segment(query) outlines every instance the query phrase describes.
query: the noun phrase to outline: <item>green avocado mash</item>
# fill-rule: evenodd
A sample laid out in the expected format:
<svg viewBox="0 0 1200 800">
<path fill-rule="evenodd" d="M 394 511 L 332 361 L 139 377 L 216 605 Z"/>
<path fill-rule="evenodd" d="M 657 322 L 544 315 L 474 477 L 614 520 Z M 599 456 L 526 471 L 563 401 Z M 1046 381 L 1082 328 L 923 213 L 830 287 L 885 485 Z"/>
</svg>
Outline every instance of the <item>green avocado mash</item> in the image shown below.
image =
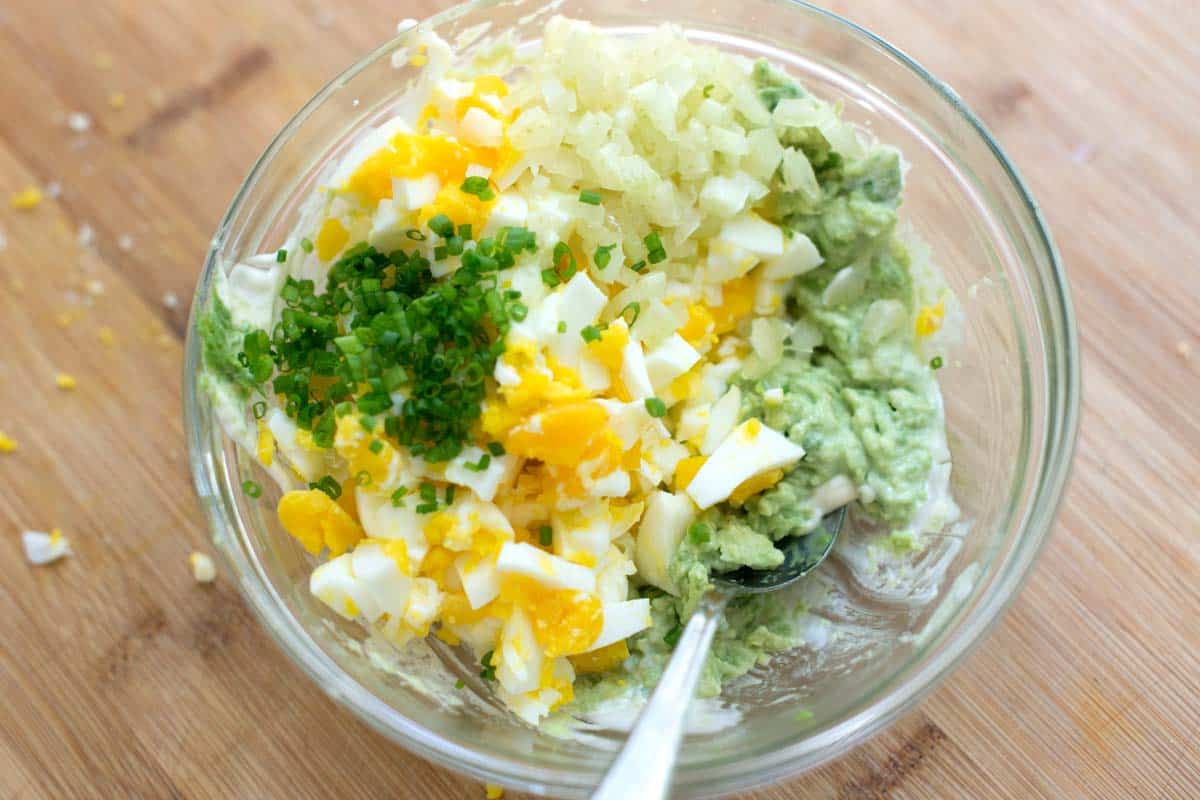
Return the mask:
<svg viewBox="0 0 1200 800">
<path fill-rule="evenodd" d="M 623 674 L 588 675 L 577 683 L 574 709 L 581 712 L 620 692 L 629 678 L 651 688 L 664 670 L 681 627 L 710 585 L 710 574 L 743 567 L 771 568 L 783 560 L 775 541 L 814 530 L 825 512 L 814 499 L 818 487 L 841 475 L 860 490 L 857 501 L 869 516 L 902 529 L 926 499 L 927 480 L 933 463 L 932 446 L 943 424 L 933 372 L 919 354 L 915 331 L 914 254 L 895 232 L 902 181 L 900 154 L 877 143 L 837 149 L 846 128 L 829 105 L 817 101 L 763 62 L 753 72 L 762 100 L 772 111 L 782 100 L 807 98 L 812 104 L 812 126 L 781 129 L 779 142 L 790 152 L 773 181 L 765 210 L 768 219 L 811 238 L 824 260 L 821 266 L 793 280 L 787 311 L 795 327 L 781 359 L 758 377 L 734 379 L 742 391 L 741 419 L 756 417 L 803 446 L 807 454 L 778 484 L 737 507 L 725 502 L 705 512 L 682 539 L 668 570 L 680 594 L 672 597 L 647 586 L 639 591 L 652 598 L 654 625 L 634 638 Z M 699 688 L 700 696 L 716 696 L 723 684 L 799 643 L 792 622 L 798 611 L 772 595 L 739 598 L 731 604 L 718 631 Z M 793 186 L 787 185 L 787 159 L 803 155 L 816 184 L 806 183 L 804 167 L 792 170 Z"/>
</svg>

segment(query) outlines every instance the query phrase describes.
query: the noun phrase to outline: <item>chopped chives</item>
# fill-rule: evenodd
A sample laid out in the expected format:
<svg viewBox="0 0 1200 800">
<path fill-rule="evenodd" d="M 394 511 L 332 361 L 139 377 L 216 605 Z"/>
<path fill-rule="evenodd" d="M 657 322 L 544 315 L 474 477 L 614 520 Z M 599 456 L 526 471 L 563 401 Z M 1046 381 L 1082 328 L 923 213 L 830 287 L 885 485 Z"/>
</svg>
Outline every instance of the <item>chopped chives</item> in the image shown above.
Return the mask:
<svg viewBox="0 0 1200 800">
<path fill-rule="evenodd" d="M 300 244 L 301 248 L 305 253 L 309 253 L 313 252 L 314 248 L 313 242 L 307 238 L 302 238 Z"/>
<path fill-rule="evenodd" d="M 472 176 L 465 179 L 460 187 L 462 192 L 476 196 L 481 200 L 486 202 L 494 199 L 495 193 L 491 188 L 487 179 L 480 176 Z"/>
<path fill-rule="evenodd" d="M 536 249 L 534 233 L 515 225 L 467 250 L 468 227 L 455 226 L 447 215 L 437 215 L 428 222 L 430 236 L 439 235 L 437 256 L 462 255 L 462 266 L 448 276 L 434 278 L 429 251 L 418 249 L 380 252 L 365 242 L 351 245 L 330 268 L 322 284 L 289 276 L 278 293 L 283 303 L 278 322 L 271 329 L 246 332 L 236 357 L 264 398 L 278 397 L 281 409 L 303 430 L 310 432 L 316 448 L 332 448 L 339 417 L 356 412 L 375 417 L 388 437 L 415 456 L 434 463 L 453 460 L 474 437 L 486 390 L 486 382 L 504 348 L 504 336 L 510 325 L 530 314 L 517 290 L 500 288 L 496 272 L 513 267 L 519 253 Z M 427 235 L 415 229 L 406 233 L 412 240 L 425 241 Z M 266 415 L 270 400 L 252 407 L 252 412 Z"/>
<path fill-rule="evenodd" d="M 373 478 L 369 471 L 364 469 L 355 474 L 354 479 L 356 484 L 360 486 L 369 486 L 373 483 Z"/>
<path fill-rule="evenodd" d="M 636 301 L 632 301 L 625 306 L 619 313 L 620 317 L 624 318 L 628 326 L 631 327 L 635 324 L 640 314 L 640 303 Z M 626 315 L 628 311 L 632 311 L 632 318 Z"/>
<path fill-rule="evenodd" d="M 425 241 L 427 238 L 424 233 L 416 229 L 411 229 L 406 232 L 406 237 L 415 241 Z"/>
<path fill-rule="evenodd" d="M 409 490 L 407 487 L 400 487 L 391 494 L 391 502 L 394 507 L 404 507 L 405 505 L 404 497 L 408 494 Z"/>
<path fill-rule="evenodd" d="M 936 370 L 942 368 L 943 364 L 943 360 L 941 356 L 936 356 L 931 360 L 930 365 L 931 369 Z"/>
<path fill-rule="evenodd" d="M 454 684 L 456 689 L 460 690 L 465 687 L 465 683 L 463 679 L 458 679 Z"/>
<path fill-rule="evenodd" d="M 683 629 L 681 625 L 677 624 L 664 635 L 663 640 L 667 645 L 674 647 L 678 642 L 683 632 Z"/>
<path fill-rule="evenodd" d="M 563 275 L 563 279 L 569 279 L 574 275 L 577 270 L 577 264 L 573 253 L 568 245 L 564 242 L 559 241 L 554 247 L 552 256 L 555 270 L 563 269 L 562 261 L 566 258 L 567 264 Z"/>
<path fill-rule="evenodd" d="M 472 240 L 472 224 L 462 224 L 458 226 L 458 236 L 465 241 L 469 241 Z"/>
<path fill-rule="evenodd" d="M 447 239 L 454 235 L 455 229 L 453 223 L 447 215 L 443 214 L 437 214 L 428 221 L 427 225 L 429 229 L 441 237 Z"/>
<path fill-rule="evenodd" d="M 543 546 L 550 546 L 553 541 L 553 532 L 551 526 L 547 525 L 542 525 L 539 529 L 539 543 Z"/>
<path fill-rule="evenodd" d="M 256 499 L 260 497 L 263 491 L 261 486 L 256 482 L 251 480 L 243 481 L 242 488 L 243 492 L 248 496 Z"/>
<path fill-rule="evenodd" d="M 566 333 L 568 328 L 566 321 L 559 321 L 557 325 L 557 332 L 560 334 Z"/>
<path fill-rule="evenodd" d="M 585 342 L 591 342 L 600 340 L 601 336 L 600 330 L 596 326 L 590 325 L 582 328 L 580 332 L 581 336 Z"/>
<path fill-rule="evenodd" d="M 667 254 L 662 244 L 659 234 L 655 232 L 646 236 L 643 241 L 647 249 L 647 258 L 651 264 L 655 264 L 659 263 L 667 258 Z"/>
<path fill-rule="evenodd" d="M 645 398 L 645 406 L 650 416 L 657 418 L 665 416 L 667 412 L 667 408 L 663 400 L 656 397 Z"/>
<path fill-rule="evenodd" d="M 258 401 L 252 405 L 252 412 L 255 419 L 260 420 L 264 417 L 267 411 L 267 403 L 263 401 Z"/>
<path fill-rule="evenodd" d="M 556 271 L 552 268 L 542 269 L 541 276 L 544 284 L 552 288 L 562 283 Z"/>
<path fill-rule="evenodd" d="M 369 444 L 368 448 L 371 453 L 377 455 L 383 450 L 384 442 L 379 439 L 375 439 Z"/>
<path fill-rule="evenodd" d="M 629 266 L 629 269 L 637 273 L 641 273 L 645 270 L 647 265 L 645 260 L 640 260 Z"/>
<path fill-rule="evenodd" d="M 489 650 L 481 657 L 481 664 L 483 667 L 479 675 L 483 680 L 492 681 L 496 681 L 496 668 L 492 661 L 495 651 Z"/>
<path fill-rule="evenodd" d="M 465 468 L 471 471 L 477 472 L 481 472 L 487 469 L 490 464 L 491 458 L 490 454 L 484 452 L 476 463 L 468 462 L 464 464 Z"/>
<path fill-rule="evenodd" d="M 288 254 L 287 250 L 282 248 L 277 251 L 276 256 L 276 263 L 282 263 L 286 262 Z"/>
<path fill-rule="evenodd" d="M 445 494 L 445 502 L 447 506 L 453 505 L 456 491 L 456 488 L 452 483 L 446 487 Z"/>
<path fill-rule="evenodd" d="M 610 263 L 612 250 L 616 247 L 615 242 L 614 244 L 598 246 L 593 257 L 594 262 L 599 269 L 604 269 Z"/>
<path fill-rule="evenodd" d="M 487 445 L 487 449 L 489 450 L 490 454 L 496 457 L 500 457 L 506 454 L 506 450 L 502 444 L 498 442 L 489 442 Z"/>
<path fill-rule="evenodd" d="M 326 475 L 317 481 L 309 484 L 309 489 L 317 489 L 323 492 L 333 500 L 337 500 L 342 495 L 342 488 L 339 482 L 330 475 Z"/>
<path fill-rule="evenodd" d="M 599 192 L 591 190 L 583 190 L 579 196 L 579 202 L 590 205 L 596 206 L 600 205 L 602 198 Z"/>
</svg>

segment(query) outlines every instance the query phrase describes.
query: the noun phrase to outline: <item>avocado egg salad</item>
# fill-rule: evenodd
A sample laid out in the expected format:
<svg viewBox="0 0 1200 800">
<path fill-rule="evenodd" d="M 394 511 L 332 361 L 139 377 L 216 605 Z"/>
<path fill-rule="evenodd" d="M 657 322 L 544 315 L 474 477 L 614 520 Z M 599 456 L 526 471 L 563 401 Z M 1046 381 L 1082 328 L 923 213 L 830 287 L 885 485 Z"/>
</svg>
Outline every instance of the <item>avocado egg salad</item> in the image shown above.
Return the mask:
<svg viewBox="0 0 1200 800">
<path fill-rule="evenodd" d="M 890 548 L 918 548 L 922 532 L 939 530 L 949 471 L 938 377 L 938 336 L 951 296 L 925 255 L 897 231 L 905 167 L 901 154 L 840 119 L 840 109 L 812 95 L 774 66 L 690 42 L 670 25 L 634 39 L 556 16 L 536 46 L 497 44 L 459 55 L 433 33 L 416 31 L 398 61 L 418 71 L 406 110 L 370 129 L 331 164 L 282 248 L 221 269 L 197 322 L 204 362 L 202 382 L 225 429 L 280 485 L 277 519 L 314 558 L 308 589 L 338 614 L 399 648 L 428 635 L 473 654 L 480 676 L 513 713 L 535 725 L 554 712 L 582 715 L 632 688 L 653 688 L 689 615 L 717 572 L 779 565 L 781 538 L 812 534 L 825 514 L 848 504 L 880 527 Z M 799 643 L 793 607 L 767 595 L 732 602 L 701 680 L 704 695 Z"/>
</svg>

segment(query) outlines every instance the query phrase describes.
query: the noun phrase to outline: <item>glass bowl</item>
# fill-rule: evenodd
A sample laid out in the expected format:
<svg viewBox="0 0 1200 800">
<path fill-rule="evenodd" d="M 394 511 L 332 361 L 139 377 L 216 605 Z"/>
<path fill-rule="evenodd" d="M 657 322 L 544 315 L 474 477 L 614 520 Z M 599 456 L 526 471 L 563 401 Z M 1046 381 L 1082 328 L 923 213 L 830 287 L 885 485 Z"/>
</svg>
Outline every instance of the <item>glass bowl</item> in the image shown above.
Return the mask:
<svg viewBox="0 0 1200 800">
<path fill-rule="evenodd" d="M 927 243 L 965 311 L 960 343 L 946 355 L 941 375 L 954 469 L 951 487 L 964 516 L 914 567 L 919 578 L 900 594 L 883 591 L 844 554 L 823 566 L 811 583 L 821 591 L 804 623 L 807 644 L 779 657 L 728 689 L 721 699 L 742 714 L 736 726 L 697 725 L 684 743 L 673 785 L 676 797 L 711 796 L 756 786 L 807 769 L 844 752 L 890 723 L 939 683 L 984 636 L 1014 597 L 1047 538 L 1068 472 L 1077 420 L 1078 370 L 1075 330 L 1065 277 L 1038 207 L 998 145 L 952 90 L 880 38 L 830 13 L 801 3 L 764 0 L 710 0 L 701 4 L 675 4 L 668 18 L 657 4 L 631 0 L 586 0 L 562 2 L 471 2 L 423 22 L 460 47 L 509 30 L 520 41 L 534 41 L 549 12 L 588 19 L 621 35 L 636 36 L 665 21 L 676 23 L 692 39 L 782 64 L 812 92 L 843 104 L 845 116 L 901 150 L 911 164 L 902 215 L 914 234 Z M 196 291 L 186 353 L 185 411 L 194 481 L 228 574 L 280 646 L 330 695 L 377 729 L 422 757 L 492 783 L 555 796 L 586 797 L 621 744 L 621 732 L 594 728 L 567 737 L 533 729 L 502 710 L 475 677 L 470 660 L 439 641 L 400 658 L 363 640 L 362 632 L 340 620 L 306 591 L 312 560 L 281 528 L 272 512 L 276 489 L 254 502 L 240 490 L 245 479 L 271 483 L 223 434 L 206 393 L 200 391 L 196 310 L 207 299 L 214 274 L 255 253 L 274 251 L 296 223 L 302 202 L 361 133 L 396 112 L 417 69 L 392 56 L 405 47 L 403 34 L 360 60 L 318 93 L 285 127 L 254 166 L 217 231 Z"/>
</svg>

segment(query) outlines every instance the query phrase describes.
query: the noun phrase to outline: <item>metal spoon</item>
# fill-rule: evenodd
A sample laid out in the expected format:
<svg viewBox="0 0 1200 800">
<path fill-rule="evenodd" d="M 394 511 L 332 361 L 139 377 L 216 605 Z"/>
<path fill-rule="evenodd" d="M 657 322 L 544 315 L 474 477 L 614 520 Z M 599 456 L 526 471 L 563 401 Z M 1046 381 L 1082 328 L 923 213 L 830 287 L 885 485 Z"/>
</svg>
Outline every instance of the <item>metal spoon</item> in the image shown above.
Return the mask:
<svg viewBox="0 0 1200 800">
<path fill-rule="evenodd" d="M 771 570 L 743 569 L 713 577 L 714 586 L 702 599 L 686 625 L 668 665 L 648 702 L 640 714 L 625 743 L 591 800 L 626 800 L 632 796 L 642 800 L 659 800 L 666 797 L 684 726 L 686 713 L 725 607 L 737 595 L 766 593 L 788 586 L 814 570 L 828 555 L 843 525 L 846 511 L 844 507 L 825 516 L 820 527 L 811 533 L 783 541 L 784 562 Z"/>
</svg>

